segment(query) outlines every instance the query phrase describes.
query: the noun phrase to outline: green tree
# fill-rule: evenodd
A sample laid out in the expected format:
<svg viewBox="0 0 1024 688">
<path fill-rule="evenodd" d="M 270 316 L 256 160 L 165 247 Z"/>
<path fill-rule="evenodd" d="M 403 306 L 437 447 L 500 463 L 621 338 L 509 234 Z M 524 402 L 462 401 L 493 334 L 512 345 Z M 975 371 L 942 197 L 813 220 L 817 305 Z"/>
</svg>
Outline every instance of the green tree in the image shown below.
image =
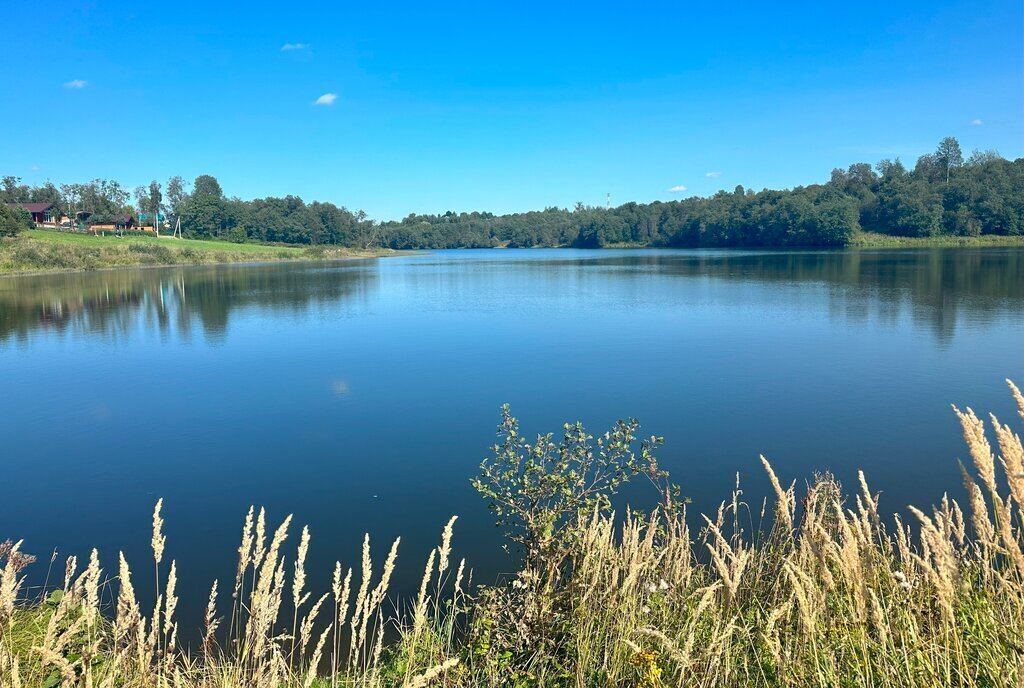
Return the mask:
<svg viewBox="0 0 1024 688">
<path fill-rule="evenodd" d="M 10 207 L 4 203 L 0 203 L 0 237 L 11 237 L 16 236 L 22 231 L 26 229 L 31 229 L 33 225 L 30 214 L 22 208 L 16 208 Z"/>
<path fill-rule="evenodd" d="M 193 190 L 182 210 L 182 223 L 183 231 L 192 236 L 203 238 L 219 237 L 226 228 L 227 224 L 226 204 L 220 184 L 215 178 L 209 175 L 199 175 L 193 183 Z"/>
<path fill-rule="evenodd" d="M 145 187 L 141 185 L 135 187 L 134 192 L 134 196 L 137 209 L 140 214 L 148 214 L 149 210 L 149 200 L 148 193 Z"/>
<path fill-rule="evenodd" d="M 80 204 L 84 194 L 84 189 L 85 185 L 81 184 L 73 183 L 71 184 L 63 184 L 59 187 L 64 204 L 64 210 L 72 223 L 78 222 L 78 214 L 81 209 Z"/>
<path fill-rule="evenodd" d="M 166 197 L 169 209 L 169 217 L 176 218 L 180 215 L 188 196 L 185 179 L 177 175 L 170 178 L 166 185 Z"/>
<path fill-rule="evenodd" d="M 95 223 L 99 222 L 106 223 L 129 212 L 128 202 L 131 194 L 116 181 L 103 179 L 95 179 L 90 182 L 79 185 L 79 204 L 81 209 L 90 213 L 90 222 Z"/>
<path fill-rule="evenodd" d="M 216 178 L 210 175 L 199 175 L 194 181 L 193 186 L 195 194 L 212 198 L 223 199 L 224 195 L 221 187 Z"/>
<path fill-rule="evenodd" d="M 958 140 L 954 137 L 945 137 L 940 141 L 934 157 L 945 172 L 945 182 L 949 183 L 951 171 L 960 168 L 963 164 L 963 155 Z"/>
<path fill-rule="evenodd" d="M 161 191 L 161 186 L 156 180 L 152 180 L 148 188 L 148 208 L 150 209 L 152 222 L 155 229 L 159 234 L 159 227 L 162 202 L 163 197 Z"/>
<path fill-rule="evenodd" d="M 20 203 L 29 202 L 30 198 L 30 191 L 28 186 L 21 184 L 21 178 L 13 175 L 9 175 L 0 178 L 0 202 L 7 203 Z"/>
<path fill-rule="evenodd" d="M 995 150 L 973 150 L 965 164 L 969 167 L 974 167 L 981 166 L 1003 160 L 1005 159 Z"/>
<path fill-rule="evenodd" d="M 30 202 L 40 203 L 53 203 L 62 209 L 64 206 L 63 200 L 59 190 L 49 179 L 43 186 L 32 188 L 30 194 Z"/>
<path fill-rule="evenodd" d="M 880 222 L 888 233 L 906 236 L 931 236 L 940 233 L 943 210 L 940 196 L 935 189 L 924 180 L 900 176 L 887 179 L 878 188 Z"/>
</svg>

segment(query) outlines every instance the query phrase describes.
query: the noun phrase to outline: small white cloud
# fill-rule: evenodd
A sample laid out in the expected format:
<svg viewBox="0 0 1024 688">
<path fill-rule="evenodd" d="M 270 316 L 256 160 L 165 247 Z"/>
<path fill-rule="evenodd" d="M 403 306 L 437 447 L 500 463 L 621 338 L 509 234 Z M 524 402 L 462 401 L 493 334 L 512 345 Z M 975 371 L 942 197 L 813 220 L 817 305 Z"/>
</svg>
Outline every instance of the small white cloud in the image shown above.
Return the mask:
<svg viewBox="0 0 1024 688">
<path fill-rule="evenodd" d="M 971 125 L 974 126 L 979 126 L 983 124 L 983 121 L 980 119 L 975 119 L 971 121 Z"/>
<path fill-rule="evenodd" d="M 322 105 L 329 106 L 334 104 L 337 98 L 337 95 L 333 93 L 325 93 L 316 99 L 314 102 L 315 105 Z"/>
<path fill-rule="evenodd" d="M 669 192 L 685 192 L 687 189 L 687 187 L 682 185 L 676 185 L 666 190 Z"/>
<path fill-rule="evenodd" d="M 310 44 L 304 43 L 285 43 L 280 50 L 283 51 L 297 51 L 306 50 L 310 48 Z"/>
<path fill-rule="evenodd" d="M 713 171 L 705 173 L 705 177 L 712 178 L 716 178 L 721 176 L 723 172 L 717 171 Z"/>
<path fill-rule="evenodd" d="M 64 83 L 64 87 L 72 89 L 81 89 L 87 86 L 88 82 L 84 80 L 80 79 L 75 79 Z"/>
</svg>

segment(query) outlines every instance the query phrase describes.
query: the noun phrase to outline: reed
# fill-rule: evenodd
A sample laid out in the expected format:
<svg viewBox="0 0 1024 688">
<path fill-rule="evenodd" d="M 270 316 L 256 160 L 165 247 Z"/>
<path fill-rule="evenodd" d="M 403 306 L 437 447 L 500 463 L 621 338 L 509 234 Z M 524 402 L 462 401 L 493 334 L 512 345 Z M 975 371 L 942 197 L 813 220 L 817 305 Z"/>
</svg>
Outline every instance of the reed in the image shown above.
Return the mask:
<svg viewBox="0 0 1024 688">
<path fill-rule="evenodd" d="M 472 587 L 464 560 L 452 567 L 455 517 L 441 531 L 438 546 L 429 553 L 416 599 L 392 604 L 388 594 L 401 543 L 395 540 L 382 566 L 374 566 L 367 535 L 359 567 L 335 564 L 329 592 L 308 592 L 305 565 L 312 537 L 303 527 L 296 550 L 286 549 L 292 522 L 286 517 L 269 538 L 265 512 L 250 509 L 244 521 L 232 597 L 222 608 L 216 580 L 208 593 L 201 650 L 188 651 L 177 641 L 177 563 L 161 570 L 166 543 L 159 501 L 154 513 L 153 546 L 159 581 L 153 605 L 139 603 L 126 557 L 119 556 L 116 579 L 105 580 L 96 550 L 80 573 L 75 557 L 67 559 L 63 585 L 42 600 L 28 600 L 23 590 L 28 559 L 17 542 L 0 546 L 0 688 L 31 686 L 141 686 L 185 688 L 354 686 L 575 686 L 922 686 L 1021 687 L 1024 683 L 1024 455 L 1019 434 L 993 416 L 986 425 L 971 409 L 955 409 L 974 467 L 965 473 L 965 508 L 945 494 L 929 509 L 909 507 L 911 526 L 898 515 L 887 517 L 863 473 L 853 494 L 846 494 L 833 476 L 821 475 L 808 482 L 800 500 L 763 459 L 775 495 L 774 516 L 749 529 L 739 515 L 749 510 L 739 488 L 693 532 L 680 500 L 667 500 L 650 512 L 630 510 L 617 517 L 605 496 L 578 500 L 568 509 L 553 496 L 548 511 L 521 512 L 544 529 L 514 531 L 525 553 L 522 569 L 505 585 Z M 515 426 L 505 417 L 503 427 L 514 439 L 498 447 L 502 459 L 484 493 L 515 503 L 516 493 L 499 489 L 510 484 L 539 485 L 552 476 L 539 467 L 571 471 L 587 466 L 619 483 L 631 474 L 661 478 L 650 443 L 634 453 L 629 423 L 601 438 L 588 456 L 589 437 L 574 425 L 567 428 L 564 455 L 548 437 L 530 445 L 520 443 Z M 1011 382 L 1011 390 L 1024 420 L 1024 398 Z M 116 591 L 111 609 L 102 604 L 105 590 Z"/>
</svg>

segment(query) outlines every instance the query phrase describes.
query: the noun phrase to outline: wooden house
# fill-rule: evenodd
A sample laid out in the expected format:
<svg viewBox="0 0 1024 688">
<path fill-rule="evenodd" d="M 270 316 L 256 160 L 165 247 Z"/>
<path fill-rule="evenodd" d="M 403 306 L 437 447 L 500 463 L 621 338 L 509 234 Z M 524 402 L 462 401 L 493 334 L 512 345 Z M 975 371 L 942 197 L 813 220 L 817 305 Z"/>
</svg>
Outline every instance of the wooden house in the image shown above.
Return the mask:
<svg viewBox="0 0 1024 688">
<path fill-rule="evenodd" d="M 95 222 L 91 224 L 91 229 L 95 231 L 113 231 L 115 232 L 132 230 L 136 228 L 136 221 L 133 215 L 128 215 L 118 216 L 102 221 Z"/>
<path fill-rule="evenodd" d="M 7 207 L 23 209 L 30 213 L 33 222 L 38 226 L 55 228 L 60 220 L 60 213 L 56 204 L 42 202 L 44 203 L 7 203 Z"/>
</svg>

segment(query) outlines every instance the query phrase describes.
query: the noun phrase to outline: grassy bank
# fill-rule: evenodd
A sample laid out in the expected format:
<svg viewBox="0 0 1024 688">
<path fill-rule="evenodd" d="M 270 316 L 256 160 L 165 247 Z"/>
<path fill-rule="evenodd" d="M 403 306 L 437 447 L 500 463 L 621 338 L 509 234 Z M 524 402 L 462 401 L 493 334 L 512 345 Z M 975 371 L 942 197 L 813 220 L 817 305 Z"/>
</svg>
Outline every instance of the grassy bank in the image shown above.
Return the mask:
<svg viewBox="0 0 1024 688">
<path fill-rule="evenodd" d="M 11 273 L 74 271 L 133 266 L 162 265 L 180 265 L 322 259 L 326 260 L 383 255 L 387 251 L 361 251 L 320 247 L 271 246 L 256 244 L 238 244 L 228 242 L 134 236 L 122 238 L 40 230 L 30 230 L 15 238 L 0 240 L 0 274 Z"/>
<path fill-rule="evenodd" d="M 988 235 L 974 236 L 948 236 L 944 235 L 928 237 L 907 237 L 868 232 L 859 232 L 851 242 L 849 246 L 860 248 L 919 248 L 942 247 L 1024 247 L 1024 235 L 1018 236 Z"/>
<path fill-rule="evenodd" d="M 256 686 L 566 686 L 581 687 L 754 686 L 1007 686 L 1022 686 L 1024 665 L 1024 447 L 1010 428 L 991 418 L 998 458 L 986 437 L 986 427 L 970 409 L 956 412 L 974 465 L 963 472 L 969 500 L 964 508 L 944 495 L 938 505 L 891 521 L 864 478 L 848 493 L 828 475 L 816 477 L 800 494 L 764 464 L 775 490 L 774 504 L 745 504 L 738 490 L 695 532 L 689 531 L 682 504 L 655 459 L 658 438 L 638 443 L 635 422 L 622 422 L 595 442 L 579 425 L 566 425 L 560 442 L 548 435 L 528 444 L 505 409 L 493 458 L 483 464 L 475 487 L 493 507 L 510 540 L 523 549 L 523 566 L 506 586 L 468 588 L 466 563 L 451 559 L 455 518 L 440 530 L 438 546 L 428 555 L 418 596 L 393 603 L 387 596 L 400 542 L 396 541 L 383 565 L 371 561 L 368 536 L 360 566 L 336 565 L 330 591 L 307 591 L 305 561 L 312 538 L 290 521 L 269 525 L 260 509 L 245 517 L 235 579 L 212 584 L 201 645 L 185 651 L 178 643 L 175 544 L 164 537 L 160 502 L 154 512 L 152 544 L 160 594 L 136 594 L 126 560 L 106 565 L 117 577 L 106 576 L 95 550 L 89 562 L 68 561 L 62 587 L 42 602 L 26 602 L 18 596 L 24 557 L 8 546 L 0 582 L 0 686 L 106 685 L 203 687 Z M 648 477 L 662 498 L 661 507 L 615 519 L 606 499 L 625 479 Z M 1023 420 L 1024 397 L 1010 384 Z"/>
</svg>

